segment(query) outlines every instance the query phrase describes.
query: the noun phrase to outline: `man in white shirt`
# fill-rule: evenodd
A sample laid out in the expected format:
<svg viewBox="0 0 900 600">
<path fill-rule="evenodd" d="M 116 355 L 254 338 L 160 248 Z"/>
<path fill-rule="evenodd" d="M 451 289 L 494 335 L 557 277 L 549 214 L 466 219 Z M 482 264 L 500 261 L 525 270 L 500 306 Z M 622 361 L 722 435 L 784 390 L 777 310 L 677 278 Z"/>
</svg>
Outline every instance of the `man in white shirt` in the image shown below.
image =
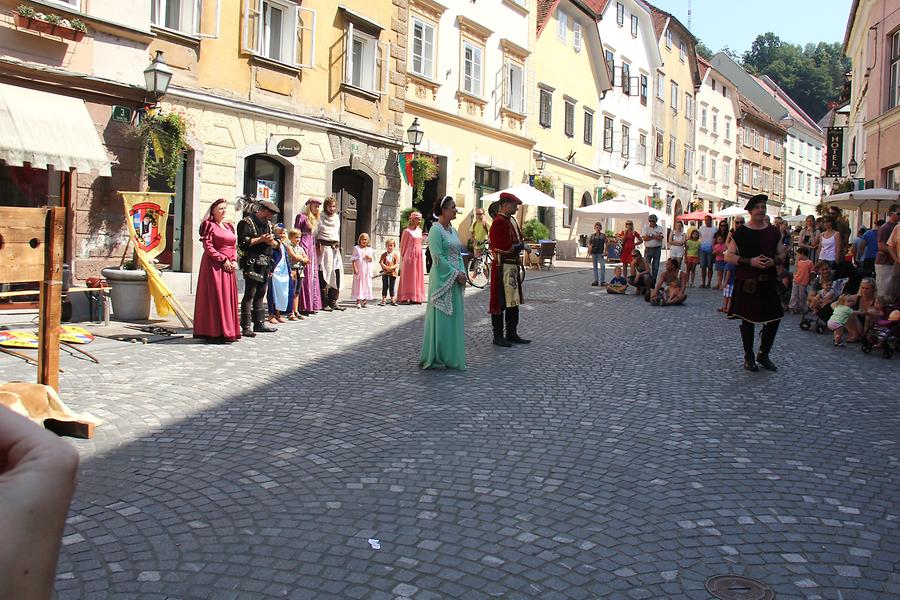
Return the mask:
<svg viewBox="0 0 900 600">
<path fill-rule="evenodd" d="M 698 230 L 700 237 L 699 264 L 701 268 L 701 288 L 710 288 L 713 275 L 714 256 L 713 251 L 713 245 L 717 228 L 713 226 L 712 216 L 708 215 L 704 219 L 704 224 L 699 227 Z"/>
<path fill-rule="evenodd" d="M 649 263 L 652 276 L 652 281 L 656 281 L 659 269 L 661 257 L 662 243 L 665 233 L 664 229 L 657 224 L 657 219 L 656 215 L 650 214 L 648 218 L 649 223 L 642 228 L 641 235 L 644 242 L 645 251 L 644 256 Z"/>
</svg>

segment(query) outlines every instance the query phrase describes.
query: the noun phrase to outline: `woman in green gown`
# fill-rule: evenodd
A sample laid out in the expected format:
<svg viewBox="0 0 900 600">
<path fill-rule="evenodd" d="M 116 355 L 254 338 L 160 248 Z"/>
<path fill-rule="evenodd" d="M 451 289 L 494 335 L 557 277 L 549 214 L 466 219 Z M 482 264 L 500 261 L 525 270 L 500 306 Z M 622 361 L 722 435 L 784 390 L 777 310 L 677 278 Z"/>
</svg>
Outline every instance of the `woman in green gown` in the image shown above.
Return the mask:
<svg viewBox="0 0 900 600">
<path fill-rule="evenodd" d="M 428 243 L 433 263 L 429 274 L 428 297 L 420 365 L 424 369 L 439 369 L 448 368 L 466 370 L 465 353 L 463 300 L 463 290 L 466 283 L 465 270 L 461 254 L 461 242 L 451 223 L 457 214 L 455 201 L 448 195 L 435 206 L 438 220 L 429 231 Z"/>
</svg>

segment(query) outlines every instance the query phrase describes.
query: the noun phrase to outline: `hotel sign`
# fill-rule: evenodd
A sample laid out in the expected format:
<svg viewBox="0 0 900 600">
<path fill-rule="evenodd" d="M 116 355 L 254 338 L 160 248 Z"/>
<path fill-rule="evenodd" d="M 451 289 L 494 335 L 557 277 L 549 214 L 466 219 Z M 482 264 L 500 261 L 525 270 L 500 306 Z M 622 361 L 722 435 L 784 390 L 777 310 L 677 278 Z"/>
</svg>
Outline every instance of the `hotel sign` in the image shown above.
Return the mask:
<svg viewBox="0 0 900 600">
<path fill-rule="evenodd" d="M 828 127 L 827 134 L 826 177 L 833 177 L 838 178 L 843 176 L 842 170 L 843 150 L 843 143 L 844 127 Z"/>
</svg>

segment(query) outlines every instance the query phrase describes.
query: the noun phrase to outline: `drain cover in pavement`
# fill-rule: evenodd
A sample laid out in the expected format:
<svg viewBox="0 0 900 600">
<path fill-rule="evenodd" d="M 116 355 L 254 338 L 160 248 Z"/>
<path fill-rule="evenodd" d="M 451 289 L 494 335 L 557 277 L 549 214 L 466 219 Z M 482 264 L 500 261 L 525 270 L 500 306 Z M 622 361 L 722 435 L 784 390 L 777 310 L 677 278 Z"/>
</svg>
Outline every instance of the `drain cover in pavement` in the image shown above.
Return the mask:
<svg viewBox="0 0 900 600">
<path fill-rule="evenodd" d="M 712 577 L 706 581 L 706 589 L 714 596 L 722 600 L 771 600 L 775 598 L 775 593 L 770 587 L 759 581 L 747 577 L 726 575 Z"/>
</svg>

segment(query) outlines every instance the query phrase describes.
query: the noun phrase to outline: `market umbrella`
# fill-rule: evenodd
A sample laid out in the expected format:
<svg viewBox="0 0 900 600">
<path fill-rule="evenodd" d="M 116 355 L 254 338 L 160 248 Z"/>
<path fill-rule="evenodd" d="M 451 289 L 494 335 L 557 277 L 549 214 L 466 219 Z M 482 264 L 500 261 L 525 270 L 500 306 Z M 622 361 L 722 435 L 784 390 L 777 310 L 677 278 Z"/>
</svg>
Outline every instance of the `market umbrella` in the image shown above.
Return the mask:
<svg viewBox="0 0 900 600">
<path fill-rule="evenodd" d="M 650 214 L 655 214 L 661 225 L 665 226 L 668 217 L 665 213 L 645 204 L 624 198 L 619 196 L 618 198 L 605 201 L 584 207 L 576 208 L 574 214 L 576 225 L 572 229 L 578 233 L 590 233 L 594 223 L 598 218 L 615 219 L 630 219 L 634 221 L 646 221 Z"/>
<path fill-rule="evenodd" d="M 843 209 L 852 209 L 869 212 L 886 210 L 893 203 L 900 202 L 900 191 L 884 188 L 867 189 L 841 193 L 828 196 L 822 200 L 825 205 L 837 207 Z"/>
<path fill-rule="evenodd" d="M 706 216 L 715 216 L 710 213 L 704 210 L 700 210 L 680 215 L 675 218 L 680 221 L 703 221 Z"/>
<path fill-rule="evenodd" d="M 793 225 L 802 224 L 806 221 L 807 215 L 801 215 L 795 215 L 783 218 L 783 220 L 789 224 Z"/>
<path fill-rule="evenodd" d="M 524 206 L 531 206 L 551 208 L 566 208 L 565 204 L 527 184 L 523 183 L 482 197 L 482 201 L 485 205 L 489 205 L 493 202 L 499 200 L 501 193 L 511 193 L 521 200 Z"/>
<path fill-rule="evenodd" d="M 715 218 L 728 218 L 738 216 L 745 216 L 748 214 L 746 210 L 738 206 L 732 206 L 711 215 Z"/>
</svg>

